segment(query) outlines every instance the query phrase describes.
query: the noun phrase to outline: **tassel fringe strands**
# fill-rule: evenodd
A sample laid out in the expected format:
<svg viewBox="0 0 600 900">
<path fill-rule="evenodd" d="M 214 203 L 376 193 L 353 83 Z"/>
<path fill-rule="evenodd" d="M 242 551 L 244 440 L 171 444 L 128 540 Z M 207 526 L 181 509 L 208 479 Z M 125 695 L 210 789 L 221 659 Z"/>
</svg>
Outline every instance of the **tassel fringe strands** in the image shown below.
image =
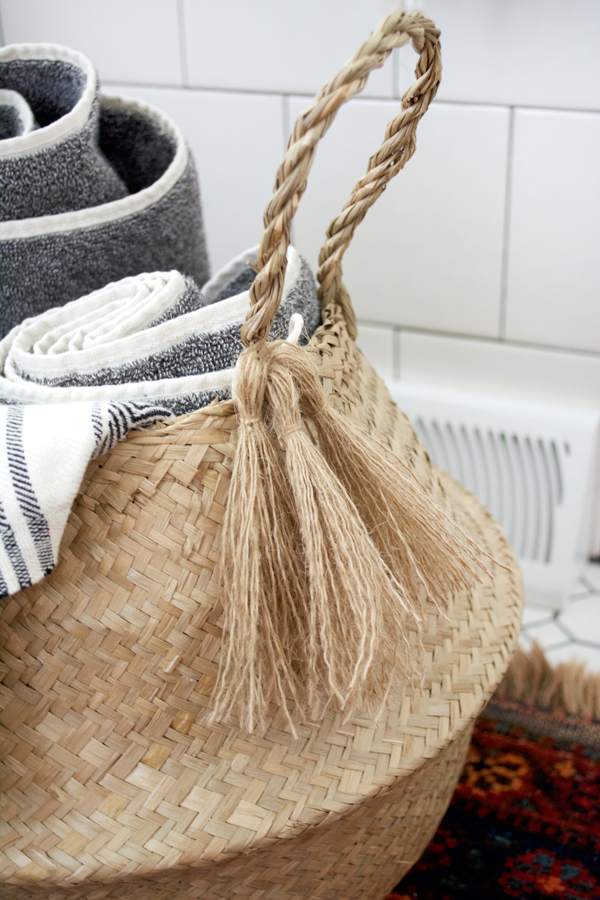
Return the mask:
<svg viewBox="0 0 600 900">
<path fill-rule="evenodd" d="M 240 358 L 236 400 L 239 416 L 238 443 L 223 531 L 224 639 L 219 677 L 208 722 L 237 720 L 248 733 L 266 726 L 270 702 L 282 707 L 294 732 L 294 722 L 320 717 L 329 706 L 342 711 L 347 719 L 358 712 L 376 720 L 383 710 L 392 685 L 420 679 L 422 668 L 420 637 L 425 599 L 443 607 L 452 592 L 470 587 L 486 570 L 480 561 L 481 552 L 433 502 L 402 462 L 393 467 L 383 448 L 327 404 L 316 368 L 306 352 L 284 341 L 245 350 Z"/>
</svg>

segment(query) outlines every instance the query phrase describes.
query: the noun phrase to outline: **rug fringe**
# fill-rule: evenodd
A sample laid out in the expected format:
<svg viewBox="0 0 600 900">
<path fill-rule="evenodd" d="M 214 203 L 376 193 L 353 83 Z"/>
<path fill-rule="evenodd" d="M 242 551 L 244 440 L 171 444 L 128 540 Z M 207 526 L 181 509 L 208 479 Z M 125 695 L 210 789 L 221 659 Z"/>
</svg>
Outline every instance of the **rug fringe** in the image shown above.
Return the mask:
<svg viewBox="0 0 600 900">
<path fill-rule="evenodd" d="M 544 707 L 559 708 L 572 715 L 580 714 L 594 719 L 600 718 L 600 673 L 585 672 L 586 663 L 574 659 L 567 663 L 560 663 L 554 667 L 548 661 L 541 647 L 534 641 L 531 648 L 527 653 L 519 645 L 507 672 L 497 691 L 498 695 L 509 699 L 527 702 Z"/>
</svg>

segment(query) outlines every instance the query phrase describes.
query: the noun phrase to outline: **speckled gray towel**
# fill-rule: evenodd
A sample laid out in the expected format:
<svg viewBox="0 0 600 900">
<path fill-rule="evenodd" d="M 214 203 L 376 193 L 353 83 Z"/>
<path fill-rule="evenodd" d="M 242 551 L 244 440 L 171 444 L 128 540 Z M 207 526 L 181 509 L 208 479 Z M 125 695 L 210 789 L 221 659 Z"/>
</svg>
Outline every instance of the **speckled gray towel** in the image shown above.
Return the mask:
<svg viewBox="0 0 600 900">
<path fill-rule="evenodd" d="M 0 304 L 0 337 L 25 318 L 74 299 L 124 277 L 150 271 L 176 269 L 202 285 L 209 276 L 198 183 L 193 160 L 178 127 L 160 111 L 140 102 L 100 94 L 97 76 L 90 61 L 77 52 L 54 45 L 13 45 L 0 49 L 0 88 L 20 94 L 39 127 L 19 132 L 0 140 L 0 263 L 3 283 Z"/>
<path fill-rule="evenodd" d="M 140 275 L 122 280 L 61 307 L 48 311 L 17 326 L 0 343 L 0 596 L 10 594 L 43 578 L 54 567 L 69 512 L 90 458 L 102 454 L 132 429 L 203 407 L 215 399 L 231 397 L 234 369 L 241 350 L 240 329 L 249 308 L 249 288 L 255 275 L 248 262 L 256 262 L 256 249 L 243 253 L 199 290 L 192 279 L 174 271 Z M 270 333 L 271 339 L 284 338 L 304 345 L 321 321 L 315 280 L 307 264 L 290 247 L 282 303 Z"/>
</svg>

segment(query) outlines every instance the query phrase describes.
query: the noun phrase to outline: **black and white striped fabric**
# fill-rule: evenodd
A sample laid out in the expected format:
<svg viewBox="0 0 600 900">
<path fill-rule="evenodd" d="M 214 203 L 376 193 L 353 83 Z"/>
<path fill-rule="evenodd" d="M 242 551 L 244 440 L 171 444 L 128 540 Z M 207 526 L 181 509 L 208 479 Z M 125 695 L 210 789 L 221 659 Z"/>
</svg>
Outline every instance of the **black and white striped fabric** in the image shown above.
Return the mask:
<svg viewBox="0 0 600 900">
<path fill-rule="evenodd" d="M 164 407 L 124 402 L 117 404 L 93 404 L 81 403 L 40 406 L 0 406 L 0 596 L 13 593 L 44 578 L 55 566 L 60 542 L 72 504 L 90 459 L 126 436 L 130 429 L 142 427 L 170 414 Z"/>
<path fill-rule="evenodd" d="M 241 350 L 240 329 L 249 308 L 249 287 L 255 275 L 248 263 L 256 260 L 255 248 L 241 255 L 199 290 L 192 280 L 172 271 L 126 278 L 92 294 L 22 322 L 0 342 L 0 590 L 0 597 L 15 592 L 44 578 L 54 567 L 69 513 L 90 459 L 106 452 L 128 432 L 231 396 L 235 366 Z M 304 260 L 290 247 L 282 305 L 271 330 L 271 338 L 288 338 L 305 344 L 320 321 L 315 280 Z"/>
</svg>

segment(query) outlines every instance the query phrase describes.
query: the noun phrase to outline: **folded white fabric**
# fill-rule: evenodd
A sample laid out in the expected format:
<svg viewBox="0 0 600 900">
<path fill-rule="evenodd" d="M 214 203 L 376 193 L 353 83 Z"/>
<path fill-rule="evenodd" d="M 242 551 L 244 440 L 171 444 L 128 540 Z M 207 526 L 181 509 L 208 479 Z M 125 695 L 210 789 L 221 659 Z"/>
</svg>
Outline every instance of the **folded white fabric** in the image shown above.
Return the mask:
<svg viewBox="0 0 600 900">
<path fill-rule="evenodd" d="M 249 308 L 249 287 L 255 275 L 248 263 L 256 260 L 256 248 L 239 256 L 200 290 L 192 280 L 175 271 L 131 276 L 79 299 L 24 321 L 0 341 L 0 596 L 11 594 L 43 578 L 55 566 L 60 542 L 70 510 L 90 458 L 102 454 L 132 429 L 200 408 L 215 400 L 230 397 L 234 370 L 241 349 L 240 329 Z M 299 342 L 306 343 L 320 320 L 315 280 L 305 261 L 290 247 L 282 303 L 271 332 L 271 339 L 287 337 L 292 320 L 302 319 L 303 329 Z"/>
</svg>

